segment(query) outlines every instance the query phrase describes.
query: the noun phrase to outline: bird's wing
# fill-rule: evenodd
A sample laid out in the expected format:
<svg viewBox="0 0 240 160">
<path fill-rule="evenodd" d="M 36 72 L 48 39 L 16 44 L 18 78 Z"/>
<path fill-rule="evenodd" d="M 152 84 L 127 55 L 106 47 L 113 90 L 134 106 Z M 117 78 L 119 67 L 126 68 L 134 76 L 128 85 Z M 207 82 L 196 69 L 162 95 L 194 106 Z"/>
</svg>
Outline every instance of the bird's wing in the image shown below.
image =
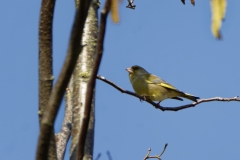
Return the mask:
<svg viewBox="0 0 240 160">
<path fill-rule="evenodd" d="M 195 99 L 199 99 L 199 97 L 196 97 L 190 94 L 186 93 L 183 92 L 177 89 L 173 86 L 165 81 L 154 75 L 152 75 L 148 78 L 147 82 L 148 84 L 152 84 L 160 86 L 173 91 L 180 93 L 184 95 L 194 97 Z M 192 100 L 195 101 L 197 100 Z"/>
<path fill-rule="evenodd" d="M 150 80 L 147 80 L 147 83 L 152 84 L 153 84 L 164 87 L 165 88 L 179 92 L 182 92 L 183 94 L 183 92 L 177 89 L 173 86 L 165 81 L 154 75 L 150 75 L 152 76 L 148 79 Z"/>
<path fill-rule="evenodd" d="M 180 91 L 173 86 L 168 83 L 159 83 L 161 84 L 156 84 L 163 87 L 169 89 L 177 91 Z"/>
</svg>

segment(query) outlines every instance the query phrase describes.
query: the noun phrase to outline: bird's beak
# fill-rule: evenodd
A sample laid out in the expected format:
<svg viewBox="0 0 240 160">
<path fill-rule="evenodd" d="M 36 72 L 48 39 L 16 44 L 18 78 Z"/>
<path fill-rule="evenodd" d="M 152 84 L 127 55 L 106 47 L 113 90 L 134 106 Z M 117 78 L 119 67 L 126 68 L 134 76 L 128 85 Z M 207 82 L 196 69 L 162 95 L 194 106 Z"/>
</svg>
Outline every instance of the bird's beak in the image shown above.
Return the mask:
<svg viewBox="0 0 240 160">
<path fill-rule="evenodd" d="M 133 72 L 132 68 L 126 68 L 126 69 L 129 74 L 133 73 Z"/>
</svg>

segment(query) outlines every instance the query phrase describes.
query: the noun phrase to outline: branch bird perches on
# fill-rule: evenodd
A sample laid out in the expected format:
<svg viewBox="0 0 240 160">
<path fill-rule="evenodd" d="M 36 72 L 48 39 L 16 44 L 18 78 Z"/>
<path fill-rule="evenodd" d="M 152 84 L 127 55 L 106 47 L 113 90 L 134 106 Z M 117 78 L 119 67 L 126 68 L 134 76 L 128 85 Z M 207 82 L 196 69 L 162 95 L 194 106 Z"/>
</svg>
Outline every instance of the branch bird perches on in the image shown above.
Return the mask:
<svg viewBox="0 0 240 160">
<path fill-rule="evenodd" d="M 211 98 L 201 99 L 196 102 L 189 104 L 184 105 L 175 107 L 164 107 L 162 106 L 158 103 L 156 103 L 148 99 L 143 99 L 143 97 L 138 95 L 133 92 L 126 90 L 118 86 L 114 83 L 108 80 L 104 77 L 100 75 L 97 75 L 97 79 L 98 79 L 110 85 L 118 90 L 123 93 L 128 94 L 135 97 L 139 98 L 141 100 L 148 102 L 148 103 L 153 105 L 156 109 L 159 109 L 163 111 L 177 111 L 182 110 L 184 109 L 193 107 L 201 103 L 207 102 L 218 101 L 228 102 L 231 101 L 236 101 L 240 102 L 240 98 L 237 96 L 230 98 L 215 97 Z"/>
</svg>

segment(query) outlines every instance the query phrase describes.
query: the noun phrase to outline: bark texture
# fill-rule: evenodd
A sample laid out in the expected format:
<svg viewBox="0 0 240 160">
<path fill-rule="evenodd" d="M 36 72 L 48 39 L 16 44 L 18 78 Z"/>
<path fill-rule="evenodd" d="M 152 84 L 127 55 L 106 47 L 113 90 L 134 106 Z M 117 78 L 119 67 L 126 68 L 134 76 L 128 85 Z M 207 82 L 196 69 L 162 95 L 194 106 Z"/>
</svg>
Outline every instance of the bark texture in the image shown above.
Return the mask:
<svg viewBox="0 0 240 160">
<path fill-rule="evenodd" d="M 71 148 L 70 159 L 75 160 L 77 155 L 77 146 L 79 139 L 80 123 L 83 117 L 83 107 L 86 99 L 86 95 L 87 85 L 94 65 L 94 61 L 97 41 L 98 25 L 97 11 L 99 6 L 97 1 L 93 1 L 90 7 L 88 12 L 88 16 L 85 24 L 82 39 L 82 44 L 83 48 L 81 53 L 77 61 L 77 64 L 74 70 L 73 75 L 71 79 L 71 83 L 69 83 L 73 85 L 73 114 L 72 137 Z M 88 129 L 88 131 L 85 143 L 84 155 L 83 160 L 92 160 L 94 140 L 94 128 L 95 116 L 94 99 L 93 97 L 91 109 L 91 114 Z M 78 4 L 77 0 L 75 4 Z"/>
<path fill-rule="evenodd" d="M 58 160 L 63 160 L 64 158 L 65 153 L 67 144 L 71 135 L 72 125 L 72 105 L 73 107 L 72 98 L 72 88 L 68 88 L 66 89 L 65 100 L 66 103 L 65 108 L 65 112 L 64 119 L 62 125 L 61 131 L 57 134 L 55 135 L 56 139 L 57 156 Z M 69 87 L 73 86 L 70 81 L 69 86 Z"/>
<path fill-rule="evenodd" d="M 55 0 L 42 0 L 40 15 L 39 32 L 39 113 L 39 121 L 41 125 L 41 122 L 42 116 L 45 110 L 51 93 L 52 87 L 53 78 L 52 67 L 52 31 L 53 17 L 55 2 Z M 48 154 L 48 159 L 52 159 L 55 160 L 57 159 L 56 152 L 56 145 L 54 133 L 53 129 L 52 132 Z"/>
<path fill-rule="evenodd" d="M 36 157 L 37 160 L 43 160 L 48 159 L 47 153 L 48 155 L 48 153 L 52 130 L 53 130 L 54 124 L 60 105 L 66 89 L 72 75 L 80 53 L 80 51 L 82 48 L 79 44 L 80 41 L 81 43 L 81 39 L 83 32 L 83 30 L 86 19 L 91 2 L 91 1 L 80 0 L 81 4 L 78 8 L 79 8 L 76 12 L 70 38 L 69 46 L 67 55 L 63 66 L 58 79 L 57 79 L 56 83 L 53 88 L 47 104 L 46 111 L 44 111 L 43 116 L 41 122 L 40 133 L 39 137 L 38 142 Z"/>
</svg>

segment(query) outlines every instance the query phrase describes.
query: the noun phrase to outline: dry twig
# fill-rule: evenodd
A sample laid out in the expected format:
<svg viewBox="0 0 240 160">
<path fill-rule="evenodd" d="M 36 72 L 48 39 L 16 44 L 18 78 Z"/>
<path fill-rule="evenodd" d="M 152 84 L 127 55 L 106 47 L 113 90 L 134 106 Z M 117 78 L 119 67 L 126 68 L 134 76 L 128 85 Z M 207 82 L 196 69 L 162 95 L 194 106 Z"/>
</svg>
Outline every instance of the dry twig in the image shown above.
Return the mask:
<svg viewBox="0 0 240 160">
<path fill-rule="evenodd" d="M 144 158 L 143 160 L 150 159 L 151 158 L 155 158 L 159 160 L 161 160 L 161 158 L 159 158 L 163 155 L 164 151 L 165 153 L 166 147 L 169 145 L 166 143 L 163 150 L 161 154 L 153 156 L 149 156 L 150 152 L 151 152 L 151 148 L 148 149 L 148 153 L 147 154 Z"/>
<path fill-rule="evenodd" d="M 96 158 L 95 160 L 99 160 L 101 156 L 101 153 L 99 153 Z"/>
<path fill-rule="evenodd" d="M 112 155 L 111 157 L 110 151 L 107 151 L 106 153 L 108 157 L 108 160 L 112 160 Z"/>
<path fill-rule="evenodd" d="M 135 9 L 136 5 L 133 4 L 134 0 L 128 0 L 128 6 L 127 4 L 126 8 Z"/>
<path fill-rule="evenodd" d="M 112 82 L 106 79 L 105 77 L 98 75 L 97 78 L 98 79 L 105 82 L 110 85 L 112 86 L 121 92 L 127 94 L 131 95 L 140 99 L 141 100 L 145 101 L 151 104 L 157 109 L 159 109 L 163 111 L 176 111 L 188 108 L 193 107 L 201 103 L 207 102 L 218 101 L 227 102 L 232 101 L 236 101 L 240 102 L 240 98 L 237 96 L 236 96 L 232 98 L 226 98 L 218 97 L 203 99 L 198 100 L 198 101 L 191 104 L 184 105 L 176 107 L 164 107 L 162 106 L 158 103 L 156 103 L 148 99 L 143 99 L 142 96 L 140 96 L 136 94 L 133 92 L 123 89 Z"/>
<path fill-rule="evenodd" d="M 195 0 L 191 0 L 191 3 L 194 7 L 195 5 Z M 181 0 L 181 1 L 185 6 L 185 0 Z"/>
</svg>

